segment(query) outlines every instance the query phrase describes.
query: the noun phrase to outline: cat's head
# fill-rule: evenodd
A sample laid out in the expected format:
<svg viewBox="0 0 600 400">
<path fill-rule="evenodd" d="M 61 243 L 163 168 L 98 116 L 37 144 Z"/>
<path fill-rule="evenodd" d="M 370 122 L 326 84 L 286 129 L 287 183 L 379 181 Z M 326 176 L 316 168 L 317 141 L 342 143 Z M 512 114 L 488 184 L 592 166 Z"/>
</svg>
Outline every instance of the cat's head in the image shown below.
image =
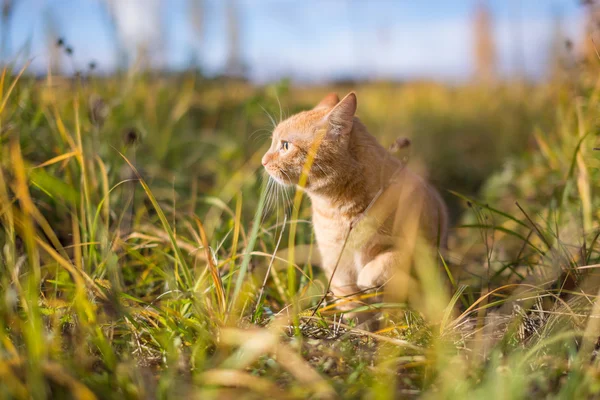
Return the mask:
<svg viewBox="0 0 600 400">
<path fill-rule="evenodd" d="M 279 124 L 274 130 L 270 147 L 262 158 L 262 163 L 266 170 L 279 184 L 292 185 L 298 184 L 303 171 L 304 166 L 313 161 L 307 176 L 307 188 L 326 185 L 327 181 L 331 181 L 343 174 L 350 161 L 348 151 L 349 137 L 353 127 L 357 101 L 355 94 L 351 92 L 340 101 L 334 92 L 325 97 L 311 110 L 305 111 L 292 116 Z"/>
</svg>

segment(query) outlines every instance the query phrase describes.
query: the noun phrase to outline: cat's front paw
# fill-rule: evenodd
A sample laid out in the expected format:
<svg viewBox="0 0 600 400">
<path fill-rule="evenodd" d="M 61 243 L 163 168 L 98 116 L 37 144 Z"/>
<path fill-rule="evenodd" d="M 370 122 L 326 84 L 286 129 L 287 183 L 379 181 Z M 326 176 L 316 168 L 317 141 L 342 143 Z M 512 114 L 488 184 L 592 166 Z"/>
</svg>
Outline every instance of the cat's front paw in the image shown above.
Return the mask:
<svg viewBox="0 0 600 400">
<path fill-rule="evenodd" d="M 375 260 L 366 264 L 359 274 L 357 280 L 357 286 L 362 290 L 366 290 L 371 289 L 378 288 L 382 286 L 386 283 L 387 279 L 385 272 L 380 264 Z"/>
</svg>

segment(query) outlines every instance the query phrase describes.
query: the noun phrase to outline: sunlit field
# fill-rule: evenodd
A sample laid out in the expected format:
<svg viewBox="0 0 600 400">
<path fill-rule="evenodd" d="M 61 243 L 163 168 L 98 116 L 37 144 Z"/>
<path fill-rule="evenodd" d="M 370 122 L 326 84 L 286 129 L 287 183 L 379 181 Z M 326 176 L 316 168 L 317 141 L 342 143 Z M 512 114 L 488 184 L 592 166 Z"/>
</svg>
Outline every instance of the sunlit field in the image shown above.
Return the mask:
<svg viewBox="0 0 600 400">
<path fill-rule="evenodd" d="M 153 74 L 32 78 L 27 71 L 6 68 L 0 82 L 0 398 L 168 398 L 473 398 L 592 397 L 600 394 L 597 353 L 600 330 L 597 273 L 600 243 L 597 139 L 600 96 L 596 71 L 582 71 L 575 81 L 446 86 L 430 83 L 346 83 L 324 87 L 298 86 L 285 81 L 261 87 L 227 79 L 206 79 L 192 73 L 168 76 Z M 381 329 L 370 332 L 344 319 L 334 306 L 347 300 L 326 295 L 310 221 L 309 201 L 300 192 L 269 185 L 259 160 L 269 145 L 273 124 L 298 111 L 310 108 L 331 90 L 343 95 L 351 90 L 357 91 L 358 115 L 385 147 L 399 137 L 411 138 L 411 147 L 403 154 L 410 167 L 431 179 L 450 206 L 453 224 L 448 251 L 434 260 L 422 260 L 414 272 L 419 297 L 407 303 L 382 303 L 353 310 L 379 318 Z"/>
</svg>

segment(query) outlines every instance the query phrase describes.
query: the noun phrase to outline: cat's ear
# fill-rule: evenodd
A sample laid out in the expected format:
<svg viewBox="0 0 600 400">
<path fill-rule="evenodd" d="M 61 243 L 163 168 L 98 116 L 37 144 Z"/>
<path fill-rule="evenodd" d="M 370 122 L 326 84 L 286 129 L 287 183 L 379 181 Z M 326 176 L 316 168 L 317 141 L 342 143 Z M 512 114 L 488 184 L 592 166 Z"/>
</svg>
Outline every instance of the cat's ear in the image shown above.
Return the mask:
<svg viewBox="0 0 600 400">
<path fill-rule="evenodd" d="M 353 91 L 347 95 L 327 114 L 326 118 L 330 125 L 330 133 L 337 135 L 348 134 L 352 129 L 354 120 L 354 116 L 357 108 L 357 99 L 355 93 Z"/>
<path fill-rule="evenodd" d="M 332 92 L 326 95 L 314 108 L 315 109 L 330 109 L 334 107 L 334 106 L 340 102 L 339 98 L 337 94 Z"/>
</svg>

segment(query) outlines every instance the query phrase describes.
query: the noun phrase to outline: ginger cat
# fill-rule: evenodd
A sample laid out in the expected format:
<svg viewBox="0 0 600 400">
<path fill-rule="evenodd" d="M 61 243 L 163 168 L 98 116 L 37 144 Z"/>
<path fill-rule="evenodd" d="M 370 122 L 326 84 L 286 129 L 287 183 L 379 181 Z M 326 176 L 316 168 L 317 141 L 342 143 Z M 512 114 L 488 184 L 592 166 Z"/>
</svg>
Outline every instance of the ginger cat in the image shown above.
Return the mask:
<svg viewBox="0 0 600 400">
<path fill-rule="evenodd" d="M 340 101 L 335 93 L 327 95 L 313 110 L 301 112 L 280 123 L 273 132 L 272 143 L 261 162 L 270 176 L 282 185 L 298 185 L 304 170 L 306 180 L 303 189 L 309 196 L 312 206 L 312 220 L 324 270 L 331 284 L 334 296 L 348 296 L 361 291 L 386 285 L 386 290 L 394 281 L 400 284 L 392 289 L 398 297 L 406 296 L 408 289 L 413 256 L 419 243 L 427 242 L 433 251 L 438 247 L 445 247 L 448 221 L 446 206 L 436 191 L 382 147 L 355 115 L 358 100 L 353 92 Z M 346 309 L 357 307 L 357 303 L 346 302 Z"/>
</svg>

